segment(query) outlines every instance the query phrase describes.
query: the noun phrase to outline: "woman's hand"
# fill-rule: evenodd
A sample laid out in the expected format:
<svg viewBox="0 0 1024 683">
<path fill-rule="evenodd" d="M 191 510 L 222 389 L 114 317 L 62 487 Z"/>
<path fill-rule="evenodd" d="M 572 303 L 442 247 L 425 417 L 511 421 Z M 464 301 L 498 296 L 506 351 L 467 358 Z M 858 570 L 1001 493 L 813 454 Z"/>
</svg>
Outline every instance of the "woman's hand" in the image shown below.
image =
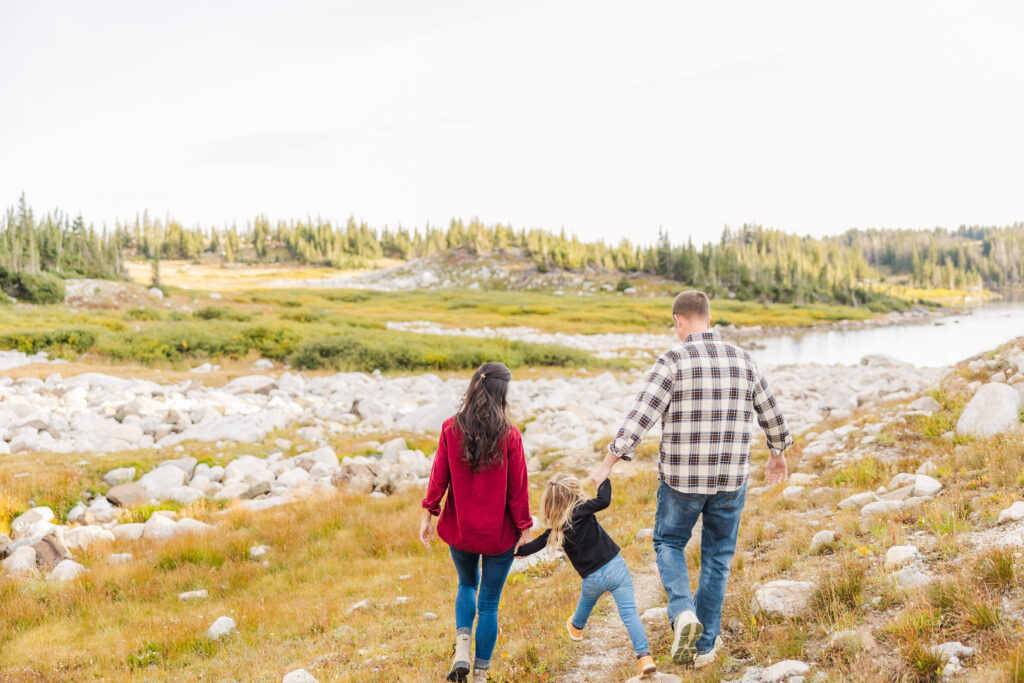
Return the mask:
<svg viewBox="0 0 1024 683">
<path fill-rule="evenodd" d="M 434 531 L 432 521 L 432 516 L 429 510 L 424 509 L 422 510 L 419 534 L 419 538 L 426 548 L 431 549 L 431 541 L 434 540 Z"/>
<path fill-rule="evenodd" d="M 525 529 L 521 531 L 521 535 L 514 548 L 513 553 L 514 557 L 518 557 L 518 553 L 521 546 L 528 543 L 532 540 L 532 529 Z"/>
</svg>

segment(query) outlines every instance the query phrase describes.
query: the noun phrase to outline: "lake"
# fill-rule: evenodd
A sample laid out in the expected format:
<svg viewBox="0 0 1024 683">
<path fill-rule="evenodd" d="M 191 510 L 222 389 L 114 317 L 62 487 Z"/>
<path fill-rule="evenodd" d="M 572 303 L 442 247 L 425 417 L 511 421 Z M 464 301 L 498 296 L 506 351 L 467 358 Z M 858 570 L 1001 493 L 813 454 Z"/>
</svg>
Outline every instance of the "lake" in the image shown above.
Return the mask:
<svg viewBox="0 0 1024 683">
<path fill-rule="evenodd" d="M 921 367 L 950 365 L 982 352 L 992 349 L 1018 336 L 1024 336 L 1024 300 L 1018 295 L 1012 298 L 991 302 L 927 324 L 806 333 L 802 335 L 768 337 L 757 340 L 765 348 L 749 350 L 761 366 L 799 363 L 839 364 L 856 365 L 864 355 L 882 353 Z"/>
</svg>

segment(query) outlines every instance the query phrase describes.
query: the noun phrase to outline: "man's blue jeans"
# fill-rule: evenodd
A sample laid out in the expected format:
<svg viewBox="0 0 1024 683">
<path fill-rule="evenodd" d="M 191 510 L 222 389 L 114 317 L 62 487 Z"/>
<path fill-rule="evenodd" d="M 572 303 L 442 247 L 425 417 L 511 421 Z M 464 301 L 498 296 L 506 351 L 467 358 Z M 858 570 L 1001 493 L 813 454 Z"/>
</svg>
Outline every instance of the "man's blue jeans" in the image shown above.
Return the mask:
<svg viewBox="0 0 1024 683">
<path fill-rule="evenodd" d="M 474 554 L 450 547 L 450 551 L 458 576 L 458 586 L 455 607 L 457 633 L 471 634 L 475 617 L 477 621 L 475 640 L 475 656 L 474 669 L 487 669 L 496 643 L 498 627 L 498 610 L 501 594 L 508 574 L 514 559 L 512 548 L 502 554 L 493 556 Z M 477 570 L 482 567 L 482 572 Z"/>
<path fill-rule="evenodd" d="M 674 626 L 677 615 L 688 610 L 694 611 L 704 630 L 696 645 L 698 653 L 710 652 L 721 629 L 721 615 L 732 558 L 734 554 L 741 513 L 745 503 L 746 483 L 738 490 L 707 495 L 680 493 L 661 481 L 657 496 L 657 508 L 653 538 L 659 572 L 668 597 L 667 611 L 670 622 Z M 697 519 L 703 514 L 701 541 L 701 564 L 698 588 L 695 595 L 691 594 L 685 549 Z"/>
<path fill-rule="evenodd" d="M 624 560 L 620 553 L 603 566 L 582 580 L 581 593 L 576 611 L 572 619 L 574 626 L 579 629 L 584 628 L 599 598 L 607 592 L 611 593 L 617 607 L 620 618 L 625 625 L 637 657 L 650 654 L 646 633 L 637 610 L 631 576 Z"/>
</svg>

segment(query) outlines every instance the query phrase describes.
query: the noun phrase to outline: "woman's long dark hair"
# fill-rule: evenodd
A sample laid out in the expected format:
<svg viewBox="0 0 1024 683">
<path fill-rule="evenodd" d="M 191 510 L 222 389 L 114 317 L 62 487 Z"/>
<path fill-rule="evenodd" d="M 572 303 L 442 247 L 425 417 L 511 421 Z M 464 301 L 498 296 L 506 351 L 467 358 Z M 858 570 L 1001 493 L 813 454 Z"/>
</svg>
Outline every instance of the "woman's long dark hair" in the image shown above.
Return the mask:
<svg viewBox="0 0 1024 683">
<path fill-rule="evenodd" d="M 480 366 L 473 375 L 455 420 L 462 434 L 463 458 L 474 473 L 498 464 L 502 458 L 500 443 L 511 424 L 507 414 L 508 407 L 507 396 L 511 373 L 503 363 L 489 362 Z"/>
</svg>

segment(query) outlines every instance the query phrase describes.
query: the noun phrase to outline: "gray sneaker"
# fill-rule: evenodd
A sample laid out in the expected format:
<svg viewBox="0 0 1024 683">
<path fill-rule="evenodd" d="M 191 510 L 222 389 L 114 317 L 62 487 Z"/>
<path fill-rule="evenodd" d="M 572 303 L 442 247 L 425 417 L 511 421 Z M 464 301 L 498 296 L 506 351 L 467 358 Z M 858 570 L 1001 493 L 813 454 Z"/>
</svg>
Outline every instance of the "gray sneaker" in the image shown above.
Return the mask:
<svg viewBox="0 0 1024 683">
<path fill-rule="evenodd" d="M 716 637 L 716 638 L 712 649 L 706 653 L 698 653 L 693 661 L 693 668 L 698 669 L 703 668 L 713 663 L 716 659 L 722 645 L 721 635 Z"/>
<path fill-rule="evenodd" d="M 687 610 L 677 616 L 674 625 L 674 637 L 671 652 L 672 661 L 677 664 L 692 664 L 697 654 L 695 644 L 703 632 L 703 627 L 693 611 Z"/>
</svg>

